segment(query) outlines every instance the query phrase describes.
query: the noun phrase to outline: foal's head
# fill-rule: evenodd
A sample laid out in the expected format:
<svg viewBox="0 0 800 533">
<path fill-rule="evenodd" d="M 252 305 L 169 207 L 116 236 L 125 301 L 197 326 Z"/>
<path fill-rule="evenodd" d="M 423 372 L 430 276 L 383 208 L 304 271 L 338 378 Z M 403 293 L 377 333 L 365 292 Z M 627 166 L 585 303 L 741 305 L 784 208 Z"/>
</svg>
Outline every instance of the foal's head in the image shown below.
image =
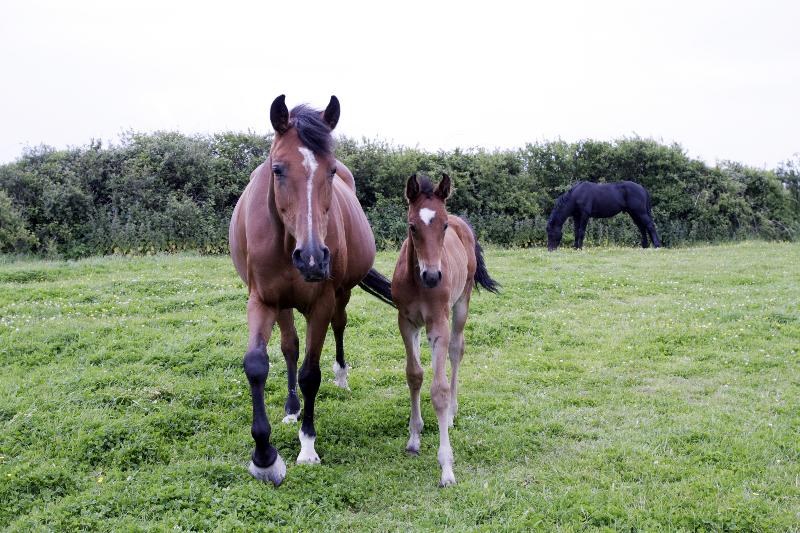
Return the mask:
<svg viewBox="0 0 800 533">
<path fill-rule="evenodd" d="M 336 162 L 332 148 L 333 142 L 331 134 L 339 119 L 340 109 L 338 99 L 333 95 L 324 113 L 303 105 L 297 106 L 290 113 L 285 103 L 285 98 L 282 94 L 272 102 L 270 117 L 275 133 L 270 153 L 273 177 L 273 191 L 278 215 L 295 242 L 292 258 L 293 263 L 307 281 L 322 281 L 330 276 L 330 251 L 325 244 L 330 206 L 333 192 L 332 182 L 336 172 Z"/>
<path fill-rule="evenodd" d="M 441 264 L 441 258 L 445 233 L 448 226 L 445 202 L 451 191 L 451 180 L 447 174 L 443 174 L 440 182 L 435 188 L 427 176 L 413 174 L 408 180 L 406 186 L 406 197 L 409 203 L 408 220 L 408 234 L 414 248 L 419 266 L 419 273 L 423 287 L 431 288 L 436 287 L 442 279 Z"/>
</svg>

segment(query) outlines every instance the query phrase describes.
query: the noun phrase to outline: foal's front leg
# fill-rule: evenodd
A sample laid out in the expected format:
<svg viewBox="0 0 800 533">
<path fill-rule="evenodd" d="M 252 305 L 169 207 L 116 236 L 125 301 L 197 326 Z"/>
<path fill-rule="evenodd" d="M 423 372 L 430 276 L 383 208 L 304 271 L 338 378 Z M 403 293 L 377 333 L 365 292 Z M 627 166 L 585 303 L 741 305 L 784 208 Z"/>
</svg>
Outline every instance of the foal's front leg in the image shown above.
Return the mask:
<svg viewBox="0 0 800 533">
<path fill-rule="evenodd" d="M 457 396 L 458 386 L 458 370 L 464 354 L 464 330 L 467 317 L 472 288 L 470 287 L 453 306 L 452 327 L 448 350 L 451 366 L 451 396 L 448 419 L 448 425 L 452 428 L 458 408 Z"/>
<path fill-rule="evenodd" d="M 315 449 L 316 432 L 314 425 L 314 412 L 316 396 L 321 383 L 320 356 L 333 311 L 333 294 L 328 297 L 321 297 L 307 316 L 306 351 L 304 361 L 299 373 L 299 382 L 303 397 L 303 417 L 299 437 L 301 445 L 301 450 L 297 458 L 297 464 L 315 464 L 321 461 Z"/>
<path fill-rule="evenodd" d="M 437 417 L 440 436 L 438 455 L 438 460 L 442 470 L 440 483 L 442 487 L 454 484 L 455 480 L 453 469 L 453 455 L 450 443 L 448 430 L 450 398 L 450 385 L 447 378 L 446 367 L 450 337 L 447 311 L 427 325 L 428 340 L 431 348 L 433 372 L 433 380 L 431 386 L 431 398 Z"/>
<path fill-rule="evenodd" d="M 248 304 L 248 323 L 249 335 L 248 348 L 243 360 L 244 369 L 249 382 L 252 400 L 253 417 L 251 431 L 255 446 L 249 466 L 249 472 L 258 479 L 271 482 L 276 486 L 280 485 L 286 475 L 286 466 L 276 449 L 270 442 L 271 428 L 266 413 L 264 401 L 264 389 L 269 369 L 268 355 L 266 349 L 277 315 L 277 310 L 266 306 L 256 297 L 251 295 Z"/>
<path fill-rule="evenodd" d="M 421 327 L 414 325 L 406 318 L 399 314 L 398 319 L 399 328 L 404 342 L 406 353 L 406 376 L 410 394 L 411 408 L 409 423 L 409 430 L 410 436 L 405 449 L 409 454 L 418 455 L 420 448 L 420 437 L 424 424 L 421 416 L 420 403 L 420 392 L 423 379 L 423 371 L 420 361 L 420 340 L 419 336 Z"/>
</svg>

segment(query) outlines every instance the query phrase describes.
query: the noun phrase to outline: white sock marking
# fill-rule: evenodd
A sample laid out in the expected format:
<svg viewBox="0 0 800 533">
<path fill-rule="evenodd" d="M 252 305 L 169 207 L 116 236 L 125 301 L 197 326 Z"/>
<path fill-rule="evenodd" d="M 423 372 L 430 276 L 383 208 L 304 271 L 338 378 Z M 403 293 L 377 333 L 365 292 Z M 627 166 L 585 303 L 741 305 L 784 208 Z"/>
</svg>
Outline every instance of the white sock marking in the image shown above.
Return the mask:
<svg viewBox="0 0 800 533">
<path fill-rule="evenodd" d="M 312 214 L 312 198 L 313 176 L 318 166 L 316 158 L 311 150 L 305 147 L 299 147 L 298 149 L 303 157 L 303 164 L 307 172 L 307 204 L 308 208 L 307 215 L 308 237 L 309 242 L 313 241 L 313 233 L 312 229 L 313 225 Z"/>
<path fill-rule="evenodd" d="M 299 432 L 299 438 L 301 445 L 301 450 L 297 458 L 297 464 L 316 464 L 320 463 L 320 459 L 314 447 L 315 437 L 305 435 L 301 428 Z"/>
<path fill-rule="evenodd" d="M 425 225 L 430 225 L 430 224 L 436 213 L 432 210 L 428 208 L 422 208 L 419 212 L 420 217 L 422 221 L 423 221 Z"/>
</svg>

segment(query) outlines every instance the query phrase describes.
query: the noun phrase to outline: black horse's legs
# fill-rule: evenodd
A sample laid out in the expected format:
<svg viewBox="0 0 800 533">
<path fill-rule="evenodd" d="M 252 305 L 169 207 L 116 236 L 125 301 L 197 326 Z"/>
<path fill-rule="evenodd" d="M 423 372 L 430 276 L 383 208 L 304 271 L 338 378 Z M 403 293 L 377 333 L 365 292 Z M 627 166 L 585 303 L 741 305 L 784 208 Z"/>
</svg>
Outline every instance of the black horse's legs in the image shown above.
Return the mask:
<svg viewBox="0 0 800 533">
<path fill-rule="evenodd" d="M 338 387 L 349 390 L 347 379 L 348 370 L 344 354 L 343 341 L 343 337 L 347 322 L 346 306 L 350 298 L 350 290 L 344 290 L 337 294 L 334 313 L 331 323 L 335 339 L 336 359 L 333 365 L 333 369 L 335 376 L 334 382 Z"/>
<path fill-rule="evenodd" d="M 269 369 L 269 363 L 266 349 L 277 315 L 276 310 L 266 307 L 255 297 L 251 296 L 248 302 L 248 322 L 249 334 L 248 349 L 243 360 L 243 365 L 250 387 L 252 400 L 253 418 L 251 432 L 255 445 L 249 468 L 250 473 L 258 479 L 271 482 L 277 487 L 285 477 L 286 467 L 277 450 L 270 442 L 271 428 L 266 413 L 264 401 L 264 389 Z"/>
<path fill-rule="evenodd" d="M 575 249 L 582 249 L 586 228 L 589 220 L 589 216 L 585 214 L 581 213 L 574 216 L 575 233 Z"/>
<path fill-rule="evenodd" d="M 287 398 L 285 404 L 285 416 L 282 421 L 285 423 L 293 423 L 298 420 L 300 412 L 300 403 L 297 392 L 297 364 L 299 356 L 299 339 L 294 324 L 293 313 L 292 309 L 282 309 L 277 318 L 281 333 L 281 349 L 285 359 L 287 368 L 287 385 L 288 389 Z"/>
<path fill-rule="evenodd" d="M 299 435 L 301 450 L 297 458 L 297 463 L 313 464 L 321 462 L 315 449 L 316 432 L 314 425 L 314 411 L 316 396 L 320 386 L 321 376 L 319 361 L 326 334 L 331 321 L 334 305 L 334 299 L 331 293 L 328 298 L 322 297 L 307 316 L 306 351 L 304 361 L 299 373 L 299 384 L 304 398 L 302 423 Z"/>
<path fill-rule="evenodd" d="M 648 213 L 642 217 L 648 232 L 655 248 L 661 247 L 661 242 L 659 237 L 656 231 L 655 225 L 650 214 Z"/>
<path fill-rule="evenodd" d="M 641 238 L 641 248 L 648 248 L 649 245 L 647 233 L 647 228 L 645 222 L 638 216 L 631 212 L 629 214 L 636 225 L 640 232 Z"/>
</svg>

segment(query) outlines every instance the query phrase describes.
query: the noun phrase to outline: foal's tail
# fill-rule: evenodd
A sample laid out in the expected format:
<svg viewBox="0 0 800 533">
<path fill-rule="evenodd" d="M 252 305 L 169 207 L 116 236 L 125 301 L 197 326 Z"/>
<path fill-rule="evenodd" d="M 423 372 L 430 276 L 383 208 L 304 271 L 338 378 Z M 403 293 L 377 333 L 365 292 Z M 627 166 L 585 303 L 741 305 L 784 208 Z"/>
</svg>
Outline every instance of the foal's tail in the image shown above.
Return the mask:
<svg viewBox="0 0 800 533">
<path fill-rule="evenodd" d="M 481 287 L 495 294 L 499 293 L 500 285 L 497 281 L 491 278 L 487 270 L 484 259 L 482 248 L 475 237 L 475 252 L 477 265 L 474 277 L 475 282 Z"/>
<path fill-rule="evenodd" d="M 475 241 L 476 271 L 474 276 L 474 280 L 477 284 L 479 286 L 493 293 L 498 294 L 501 286 L 497 281 L 491 278 L 486 267 L 482 249 L 478 241 L 476 233 L 465 216 L 460 216 L 459 218 L 464 221 L 471 232 Z"/>
<path fill-rule="evenodd" d="M 391 282 L 384 276 L 374 269 L 371 268 L 359 285 L 364 291 L 377 298 L 389 305 L 396 307 L 392 299 L 391 290 Z"/>
</svg>

